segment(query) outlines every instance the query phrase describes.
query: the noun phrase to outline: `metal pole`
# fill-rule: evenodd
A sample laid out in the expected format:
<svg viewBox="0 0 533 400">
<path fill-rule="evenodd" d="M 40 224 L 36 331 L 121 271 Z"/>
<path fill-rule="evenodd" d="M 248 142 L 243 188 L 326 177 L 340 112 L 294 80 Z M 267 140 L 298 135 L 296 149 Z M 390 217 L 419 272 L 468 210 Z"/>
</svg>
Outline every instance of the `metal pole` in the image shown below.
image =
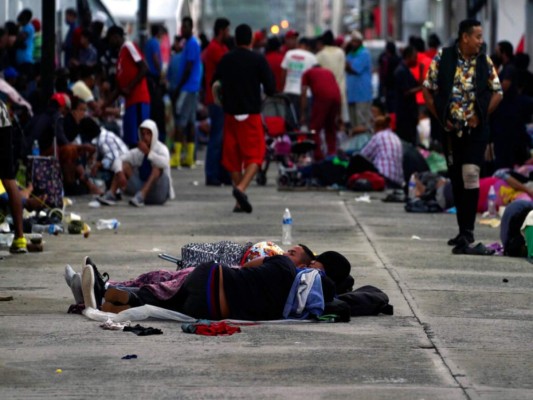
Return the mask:
<svg viewBox="0 0 533 400">
<path fill-rule="evenodd" d="M 42 94 L 41 101 L 42 105 L 45 105 L 54 92 L 55 49 L 55 18 L 56 0 L 42 0 L 42 48 L 41 71 L 41 84 Z"/>
<path fill-rule="evenodd" d="M 144 44 L 146 43 L 148 35 L 147 25 L 148 13 L 148 0 L 139 0 L 138 17 L 138 24 L 139 44 L 140 48 L 144 50 Z"/>
</svg>

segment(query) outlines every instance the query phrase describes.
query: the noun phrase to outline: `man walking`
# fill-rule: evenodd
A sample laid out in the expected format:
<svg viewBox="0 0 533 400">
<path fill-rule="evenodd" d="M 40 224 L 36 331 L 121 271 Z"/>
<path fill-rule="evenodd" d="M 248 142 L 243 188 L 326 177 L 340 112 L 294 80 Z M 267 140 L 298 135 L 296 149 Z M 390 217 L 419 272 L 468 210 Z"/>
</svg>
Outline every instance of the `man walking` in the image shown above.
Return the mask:
<svg viewBox="0 0 533 400">
<path fill-rule="evenodd" d="M 261 108 L 261 84 L 266 95 L 273 95 L 275 91 L 274 78 L 267 62 L 263 56 L 251 51 L 252 33 L 250 26 L 242 24 L 235 29 L 235 39 L 237 48 L 225 55 L 219 63 L 213 81 L 216 85 L 219 80 L 222 97 L 222 105 L 225 113 L 222 164 L 230 172 L 233 184 L 233 195 L 237 202 L 233 212 L 252 212 L 252 207 L 245 193 L 248 186 L 254 177 L 263 161 L 265 153 L 265 142 L 263 126 L 260 114 Z"/>
<path fill-rule="evenodd" d="M 473 248 L 469 246 L 474 240 L 474 229 L 479 191 L 479 182 L 480 170 L 488 140 L 488 118 L 502 99 L 502 88 L 492 61 L 482 52 L 483 42 L 483 32 L 480 22 L 472 19 L 466 19 L 459 24 L 458 38 L 455 45 L 441 50 L 432 61 L 424 84 L 423 91 L 427 107 L 439 122 L 457 211 L 457 220 L 460 233 L 447 244 L 454 246 L 453 254 L 489 254 L 490 252 L 481 244 Z"/>
</svg>

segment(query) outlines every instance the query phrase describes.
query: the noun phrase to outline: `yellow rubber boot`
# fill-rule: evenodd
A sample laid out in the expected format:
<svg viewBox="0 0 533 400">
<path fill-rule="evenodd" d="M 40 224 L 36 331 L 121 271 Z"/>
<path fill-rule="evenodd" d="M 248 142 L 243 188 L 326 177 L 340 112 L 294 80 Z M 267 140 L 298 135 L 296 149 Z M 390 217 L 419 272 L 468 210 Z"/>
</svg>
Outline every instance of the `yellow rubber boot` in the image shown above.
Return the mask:
<svg viewBox="0 0 533 400">
<path fill-rule="evenodd" d="M 186 155 L 183 161 L 182 160 L 182 165 L 187 167 L 194 168 L 195 166 L 194 153 L 195 147 L 194 143 L 187 143 L 186 146 Z"/>
<path fill-rule="evenodd" d="M 170 160 L 170 167 L 173 168 L 179 168 L 181 165 L 181 159 L 182 143 L 180 142 L 175 142 L 174 145 L 174 150 Z"/>
</svg>

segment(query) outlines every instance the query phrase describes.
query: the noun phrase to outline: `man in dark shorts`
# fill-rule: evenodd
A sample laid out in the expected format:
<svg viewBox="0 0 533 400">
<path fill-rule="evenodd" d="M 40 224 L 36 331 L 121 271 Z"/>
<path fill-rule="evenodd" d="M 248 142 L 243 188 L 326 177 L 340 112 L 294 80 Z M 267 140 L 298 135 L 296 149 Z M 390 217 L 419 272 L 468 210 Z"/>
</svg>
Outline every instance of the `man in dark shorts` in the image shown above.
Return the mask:
<svg viewBox="0 0 533 400">
<path fill-rule="evenodd" d="M 16 173 L 16 166 L 14 152 L 12 126 L 9 114 L 5 104 L 0 99 L 0 179 L 8 195 L 11 212 L 15 229 L 15 233 L 13 241 L 10 248 L 10 252 L 15 254 L 20 253 L 27 253 L 27 245 L 26 240 L 23 234 L 22 215 L 23 206 L 19 190 L 15 179 Z"/>
<path fill-rule="evenodd" d="M 250 26 L 243 24 L 237 27 L 235 31 L 235 37 L 237 48 L 228 53 L 223 57 L 218 65 L 212 83 L 219 81 L 222 95 L 222 106 L 225 114 L 222 165 L 230 172 L 233 184 L 233 195 L 237 202 L 233 212 L 252 212 L 252 207 L 245 193 L 248 186 L 254 177 L 263 161 L 266 147 L 261 116 L 261 84 L 266 95 L 273 95 L 275 91 L 275 84 L 273 75 L 265 58 L 261 55 L 251 50 L 252 32 Z"/>
</svg>

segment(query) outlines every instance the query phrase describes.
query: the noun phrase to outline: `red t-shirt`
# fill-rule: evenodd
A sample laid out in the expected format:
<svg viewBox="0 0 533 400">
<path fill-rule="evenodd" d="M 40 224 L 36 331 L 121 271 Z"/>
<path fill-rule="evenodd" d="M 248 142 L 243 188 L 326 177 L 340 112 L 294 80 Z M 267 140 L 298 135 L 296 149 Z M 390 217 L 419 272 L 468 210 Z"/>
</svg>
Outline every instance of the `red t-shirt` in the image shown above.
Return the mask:
<svg viewBox="0 0 533 400">
<path fill-rule="evenodd" d="M 228 51 L 228 49 L 226 45 L 217 41 L 213 39 L 202 53 L 202 60 L 204 64 L 205 90 L 205 105 L 213 104 L 214 100 L 211 88 L 212 80 L 214 74 L 217 66 L 221 59 Z"/>
<path fill-rule="evenodd" d="M 117 64 L 117 72 L 116 77 L 119 88 L 123 88 L 127 87 L 137 74 L 139 70 L 136 63 L 144 59 L 137 46 L 132 41 L 126 41 L 121 48 L 119 54 Z M 134 104 L 141 103 L 150 103 L 150 97 L 145 76 L 131 91 L 129 95 L 125 97 L 127 107 Z"/>
<path fill-rule="evenodd" d="M 276 92 L 283 92 L 282 79 L 282 71 L 281 64 L 284 57 L 284 53 L 273 51 L 266 53 L 265 57 L 271 69 L 275 79 L 276 88 Z"/>
<path fill-rule="evenodd" d="M 432 60 L 424 53 L 418 52 L 417 55 L 417 64 L 413 67 L 409 69 L 417 81 L 420 81 L 420 65 L 422 65 L 422 81 L 426 75 Z M 421 105 L 425 104 L 425 102 L 422 91 L 416 92 L 416 100 L 417 104 Z"/>
<path fill-rule="evenodd" d="M 325 68 L 319 66 L 308 69 L 302 76 L 302 85 L 305 85 L 309 87 L 312 93 L 313 101 L 318 100 L 341 101 L 341 96 L 338 84 L 332 72 Z"/>
</svg>

